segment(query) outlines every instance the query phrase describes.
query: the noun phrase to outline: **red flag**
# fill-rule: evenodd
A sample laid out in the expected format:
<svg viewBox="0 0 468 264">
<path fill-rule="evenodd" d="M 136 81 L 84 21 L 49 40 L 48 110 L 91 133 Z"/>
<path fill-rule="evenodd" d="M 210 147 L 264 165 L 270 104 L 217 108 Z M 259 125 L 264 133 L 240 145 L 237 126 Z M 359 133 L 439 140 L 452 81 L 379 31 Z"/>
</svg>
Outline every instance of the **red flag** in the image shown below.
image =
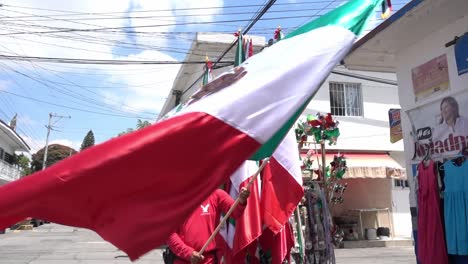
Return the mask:
<svg viewBox="0 0 468 264">
<path fill-rule="evenodd" d="M 280 232 L 275 235 L 272 231 L 268 229 L 264 230 L 263 234 L 259 239 L 263 252 L 267 255 L 271 257 L 270 264 L 282 264 L 285 259 L 287 259 L 289 263 L 291 249 L 294 247 L 294 238 L 291 226 L 288 221 Z"/>
<path fill-rule="evenodd" d="M 248 52 L 248 57 L 252 57 L 253 55 L 253 46 L 252 37 L 249 41 Z"/>
<path fill-rule="evenodd" d="M 249 188 L 250 194 L 247 204 L 241 217 L 236 220 L 235 223 L 229 221 L 225 229 L 222 234 L 230 248 L 226 253 L 227 255 L 231 255 L 232 262 L 227 263 L 239 263 L 238 261 L 245 259 L 246 252 L 246 248 L 260 236 L 262 232 L 262 224 L 260 206 L 259 178 L 257 177 Z M 230 194 L 235 200 L 237 197 L 241 188 L 246 186 L 258 169 L 258 164 L 254 161 L 245 161 L 231 177 L 231 187 Z"/>
<path fill-rule="evenodd" d="M 250 189 L 250 195 L 245 209 L 240 219 L 236 221 L 234 241 L 233 252 L 234 256 L 241 251 L 260 236 L 262 232 L 262 226 L 260 206 L 260 200 L 258 180 L 255 180 Z M 246 186 L 251 177 L 246 181 L 242 182 L 240 186 L 241 188 Z"/>
<path fill-rule="evenodd" d="M 275 233 L 279 232 L 287 221 L 302 198 L 304 193 L 302 185 L 302 175 L 300 167 L 301 165 L 299 158 L 299 154 L 295 136 L 292 130 L 290 131 L 273 154 L 268 165 L 266 165 L 262 173 L 262 186 L 261 205 L 264 224 Z"/>
</svg>

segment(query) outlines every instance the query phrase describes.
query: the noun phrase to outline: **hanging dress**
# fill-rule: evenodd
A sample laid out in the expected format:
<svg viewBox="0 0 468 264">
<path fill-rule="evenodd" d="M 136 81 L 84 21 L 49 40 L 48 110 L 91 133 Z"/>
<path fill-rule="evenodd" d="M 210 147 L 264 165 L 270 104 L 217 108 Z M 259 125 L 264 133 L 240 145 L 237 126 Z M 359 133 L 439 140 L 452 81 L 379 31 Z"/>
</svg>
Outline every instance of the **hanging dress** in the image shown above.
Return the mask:
<svg viewBox="0 0 468 264">
<path fill-rule="evenodd" d="M 437 178 L 435 172 L 435 166 L 433 161 L 429 161 L 429 164 L 426 168 L 422 161 L 418 166 L 418 181 L 419 185 L 418 194 L 418 257 L 420 264 L 448 264 L 448 258 L 445 243 L 444 233 L 440 211 L 440 198 L 438 188 Z"/>
<path fill-rule="evenodd" d="M 444 211 L 446 235 L 448 254 L 459 255 L 468 255 L 468 161 L 464 161 L 460 166 L 455 165 L 451 160 L 444 162 L 445 176 Z"/>
</svg>

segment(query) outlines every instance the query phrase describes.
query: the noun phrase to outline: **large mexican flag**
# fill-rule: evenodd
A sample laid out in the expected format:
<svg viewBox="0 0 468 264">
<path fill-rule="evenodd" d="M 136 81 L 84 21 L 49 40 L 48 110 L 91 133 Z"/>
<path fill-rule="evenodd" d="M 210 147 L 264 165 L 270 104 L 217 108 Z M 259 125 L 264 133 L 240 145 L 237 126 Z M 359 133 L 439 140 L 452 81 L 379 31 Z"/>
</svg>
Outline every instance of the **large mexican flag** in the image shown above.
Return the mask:
<svg viewBox="0 0 468 264">
<path fill-rule="evenodd" d="M 88 149 L 40 172 L 0 187 L 0 229 L 5 228 L 26 217 L 35 217 L 66 225 L 89 228 L 125 252 L 133 260 L 164 243 L 166 239 L 204 199 L 222 183 L 249 157 L 260 158 L 270 156 L 333 68 L 342 60 L 382 0 L 354 0 L 301 27 L 273 46 L 254 56 L 231 72 L 223 75 L 204 86 L 191 103 L 177 114 L 142 130 L 113 139 Z"/>
</svg>

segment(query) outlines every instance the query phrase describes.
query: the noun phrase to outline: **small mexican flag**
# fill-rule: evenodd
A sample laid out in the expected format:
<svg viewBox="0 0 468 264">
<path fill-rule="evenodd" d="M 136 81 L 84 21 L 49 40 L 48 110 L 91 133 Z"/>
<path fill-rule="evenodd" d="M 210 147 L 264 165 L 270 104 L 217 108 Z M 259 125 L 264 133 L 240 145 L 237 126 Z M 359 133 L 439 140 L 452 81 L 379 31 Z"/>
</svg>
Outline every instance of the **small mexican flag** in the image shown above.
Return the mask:
<svg viewBox="0 0 468 264">
<path fill-rule="evenodd" d="M 207 55 L 205 58 L 204 73 L 202 81 L 202 85 L 206 85 L 208 83 L 212 80 L 212 63 L 209 59 Z"/>
</svg>

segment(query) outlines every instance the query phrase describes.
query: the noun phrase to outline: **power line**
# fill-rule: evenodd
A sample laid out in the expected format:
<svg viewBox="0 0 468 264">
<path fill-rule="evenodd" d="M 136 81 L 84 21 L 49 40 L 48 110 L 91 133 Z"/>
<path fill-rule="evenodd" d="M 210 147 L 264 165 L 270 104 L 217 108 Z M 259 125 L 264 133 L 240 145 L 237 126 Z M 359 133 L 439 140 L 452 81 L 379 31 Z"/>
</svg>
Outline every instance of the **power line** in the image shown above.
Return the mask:
<svg viewBox="0 0 468 264">
<path fill-rule="evenodd" d="M 205 61 L 165 61 L 143 60 L 110 60 L 88 59 L 78 59 L 68 58 L 48 57 L 26 56 L 20 56 L 6 55 L 0 54 L 0 60 L 19 61 L 49 62 L 58 63 L 82 64 L 109 65 L 167 65 L 190 64 L 205 64 Z M 226 64 L 230 65 L 234 63 L 234 61 L 223 61 L 219 64 Z"/>
<path fill-rule="evenodd" d="M 269 1 L 262 9 L 257 15 L 244 30 L 242 34 L 246 35 L 249 31 L 260 19 L 271 7 L 276 1 L 277 0 L 269 0 Z M 213 64 L 213 67 L 217 65 L 226 54 L 237 44 L 238 40 L 237 38 L 225 51 Z M 200 80 L 203 76 L 203 74 L 202 74 L 187 88 L 182 91 L 181 95 L 183 95 L 193 87 L 196 83 L 200 81 Z"/>
<path fill-rule="evenodd" d="M 72 98 L 84 102 L 90 105 L 83 105 L 83 104 L 70 99 L 71 101 L 83 106 L 95 108 L 101 110 L 112 112 L 125 112 L 120 108 L 116 108 L 112 105 L 107 105 L 109 104 L 102 103 L 95 99 L 73 91 L 67 88 L 50 85 L 48 84 L 49 80 L 45 79 L 43 81 L 41 77 L 34 77 L 14 69 L 6 65 L 12 71 L 18 74 L 34 81 L 44 86 L 60 93 L 68 96 Z M 128 109 L 135 114 L 140 114 L 146 112 L 138 112 Z M 156 113 L 149 113 L 152 115 L 156 115 Z M 31 63 L 34 68 L 36 66 L 32 63 Z"/>
<path fill-rule="evenodd" d="M 88 17 L 74 18 L 64 19 L 56 18 L 52 15 L 37 15 L 19 16 L 9 17 L 9 19 L 0 19 L 1 22 L 8 21 L 14 21 L 20 18 L 24 21 L 32 21 L 36 22 L 41 21 L 48 21 L 53 20 L 66 21 L 72 23 L 79 23 L 75 21 L 81 21 L 90 20 L 94 21 L 101 20 L 109 20 L 132 19 L 153 19 L 162 20 L 159 18 L 171 17 L 169 18 L 192 17 L 197 17 L 211 15 L 210 13 L 201 13 L 199 14 L 192 14 L 160 15 L 138 16 L 123 16 L 115 17 L 117 16 L 108 17 L 110 16 L 102 17 Z M 319 10 L 324 10 L 319 8 L 304 8 L 302 9 L 290 9 L 274 10 L 270 10 L 269 13 L 277 13 L 300 12 L 305 12 Z M 232 12 L 230 13 L 222 13 L 216 15 L 218 16 L 246 15 L 256 14 L 259 12 Z M 27 14 L 27 13 L 11 10 L 3 8 L 2 10 L 13 12 L 21 14 Z M 38 17 L 46 19 L 22 19 L 25 18 L 36 18 Z M 87 25 L 93 25 L 91 24 L 84 24 Z"/>
<path fill-rule="evenodd" d="M 150 118 L 140 117 L 131 116 L 115 114 L 114 114 L 92 111 L 84 109 L 72 107 L 54 103 L 41 100 L 29 97 L 24 96 L 14 93 L 3 90 L 0 90 L 0 93 L 4 93 L 12 95 L 18 97 L 38 102 L 68 109 L 70 109 L 84 112 L 96 114 L 108 116 L 112 116 L 126 118 L 138 119 L 147 120 L 154 120 L 154 118 Z"/>
<path fill-rule="evenodd" d="M 43 81 L 34 77 L 11 68 L 7 66 L 12 71 L 16 73 L 32 80 L 39 83 L 46 87 L 68 96 L 74 99 L 79 100 L 85 103 L 87 103 L 90 105 L 84 105 L 80 103 L 70 99 L 68 99 L 77 104 L 101 110 L 112 112 L 125 112 L 120 108 L 116 108 L 112 105 L 104 104 L 92 98 L 79 93 L 75 93 L 75 92 L 69 89 L 62 87 L 58 87 L 47 84 L 47 82 L 51 82 L 48 80 Z M 139 114 L 141 113 L 132 110 L 128 110 L 135 114 Z M 143 113 L 147 113 L 153 116 L 157 113 L 140 112 Z M 31 63 L 34 68 L 35 68 L 35 65 Z M 42 77 L 37 77 L 40 78 Z"/>
<path fill-rule="evenodd" d="M 71 32 L 74 34 L 79 36 L 77 37 L 51 34 L 46 37 L 54 38 L 58 38 L 61 40 L 66 39 L 85 42 L 108 47 L 117 47 L 125 49 L 138 50 L 143 48 L 173 53 L 187 54 L 187 49 L 179 49 L 172 47 L 161 47 L 139 43 L 131 43 L 119 40 L 110 40 L 102 38 L 102 36 L 98 38 L 86 35 L 83 35 L 76 32 Z M 77 50 L 83 50 L 89 52 L 106 53 L 101 51 L 95 51 L 79 47 L 73 47 L 65 46 L 54 43 L 47 43 L 39 41 L 35 39 L 33 40 L 22 38 L 16 37 L 19 35 L 10 35 L 16 33 L 20 33 L 23 31 L 14 30 L 13 28 L 14 32 L 6 36 L 8 37 L 24 41 L 28 41 L 36 43 L 41 43 L 47 45 L 55 46 Z M 34 26 L 44 28 L 48 28 L 57 29 L 54 27 L 50 27 L 39 25 L 23 24 L 13 23 L 14 25 L 22 28 Z M 162 36 L 167 39 L 171 39 L 180 40 L 173 37 Z M 108 32 L 100 32 L 100 34 L 104 33 Z M 31 35 L 37 35 L 36 33 Z"/>
<path fill-rule="evenodd" d="M 192 25 L 196 25 L 224 23 L 231 23 L 246 22 L 251 21 L 248 19 L 235 19 L 231 20 L 213 21 L 207 22 L 203 21 L 185 22 L 180 22 L 164 24 L 145 25 L 137 26 L 108 27 L 94 28 L 78 29 L 80 28 L 69 28 L 56 30 L 44 31 L 28 31 L 22 32 L 4 33 L 0 34 L 0 36 L 9 35 L 41 34 L 61 33 L 78 32 L 100 32 L 110 30 L 126 30 L 124 29 L 132 30 L 136 28 L 151 28 L 173 26 Z M 257 19 L 256 21 L 280 20 L 302 18 L 310 18 L 314 16 L 295 16 L 273 17 Z"/>
<path fill-rule="evenodd" d="M 7 7 L 20 8 L 34 10 L 38 10 L 55 12 L 60 13 L 67 13 L 55 16 L 84 15 L 88 16 L 97 15 L 126 14 L 126 11 L 122 12 L 85 12 L 65 10 L 30 7 L 13 5 L 3 4 L 3 6 Z M 164 9 L 142 10 L 137 10 L 131 12 L 133 13 L 161 12 L 176 11 L 188 11 L 199 10 L 222 9 L 240 8 L 255 7 L 260 7 L 265 6 L 258 4 L 252 4 L 248 5 L 240 5 L 218 6 L 207 7 L 185 8 Z M 331 0 L 324 0 L 320 1 L 308 1 L 289 3 L 279 3 L 274 6 L 294 5 L 313 4 L 329 3 Z"/>
<path fill-rule="evenodd" d="M 387 79 L 364 75 L 355 73 L 339 71 L 340 70 L 332 70 L 331 74 L 332 73 L 339 75 L 356 78 L 359 79 L 366 80 L 374 82 L 386 84 L 391 85 L 398 86 L 397 82 L 396 81 Z"/>
</svg>

